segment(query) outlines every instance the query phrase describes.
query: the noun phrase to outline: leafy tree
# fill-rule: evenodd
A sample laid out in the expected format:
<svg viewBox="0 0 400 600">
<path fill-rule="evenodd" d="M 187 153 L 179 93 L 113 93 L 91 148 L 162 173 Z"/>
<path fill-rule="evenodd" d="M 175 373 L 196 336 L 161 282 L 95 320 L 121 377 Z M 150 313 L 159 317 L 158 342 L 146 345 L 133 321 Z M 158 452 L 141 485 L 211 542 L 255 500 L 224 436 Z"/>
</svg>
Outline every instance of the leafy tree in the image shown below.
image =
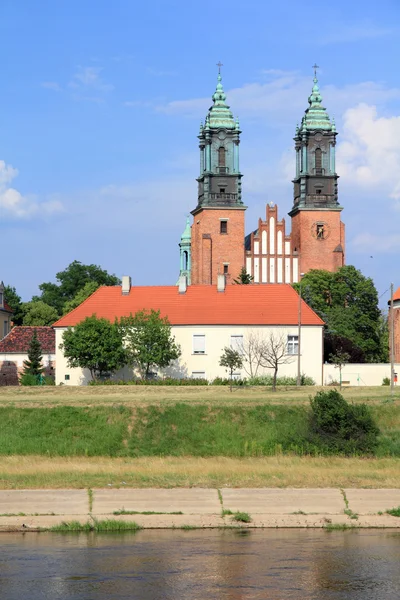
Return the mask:
<svg viewBox="0 0 400 600">
<path fill-rule="evenodd" d="M 92 379 L 94 380 L 113 373 L 125 365 L 127 357 L 123 345 L 122 334 L 117 324 L 110 323 L 107 319 L 98 318 L 94 315 L 80 322 L 73 328 L 68 328 L 63 335 L 63 341 L 59 348 L 63 349 L 64 355 L 67 359 L 69 367 L 73 368 L 77 367 L 89 369 Z"/>
<path fill-rule="evenodd" d="M 67 314 L 78 306 L 98 289 L 99 285 L 94 281 L 90 281 L 85 284 L 85 286 L 77 292 L 73 299 L 66 302 L 63 309 L 63 314 Z"/>
<path fill-rule="evenodd" d="M 327 328 L 327 333 L 332 336 L 340 336 L 351 341 L 354 347 L 362 351 L 365 361 L 377 362 L 382 360 L 382 338 L 381 313 L 378 306 L 378 294 L 371 278 L 367 278 L 353 266 L 344 266 L 334 273 L 321 270 L 312 270 L 304 275 L 301 284 L 302 297 L 321 317 L 325 321 Z M 294 288 L 299 292 L 300 284 L 294 284 Z M 328 358 L 327 352 L 324 358 Z"/>
<path fill-rule="evenodd" d="M 95 282 L 98 286 L 103 285 L 111 286 L 121 284 L 120 279 L 114 275 L 110 275 L 106 270 L 101 269 L 101 267 L 93 264 L 89 265 L 84 265 L 79 261 L 75 260 L 63 271 L 57 273 L 56 278 L 59 283 L 57 284 L 49 282 L 40 284 L 39 288 L 42 292 L 40 297 L 35 297 L 34 300 L 41 300 L 57 310 L 58 315 L 63 314 L 64 306 L 67 301 L 71 301 L 82 288 L 89 282 Z"/>
<path fill-rule="evenodd" d="M 23 376 L 28 375 L 38 377 L 43 373 L 44 369 L 42 366 L 42 350 L 41 345 L 38 339 L 36 330 L 34 330 L 30 343 L 28 351 L 28 359 L 23 362 L 24 367 L 23 372 Z"/>
<path fill-rule="evenodd" d="M 5 301 L 12 310 L 13 312 L 13 321 L 15 325 L 21 325 L 23 317 L 22 308 L 22 304 L 21 297 L 16 293 L 16 288 L 6 285 L 4 288 L 4 297 Z"/>
<path fill-rule="evenodd" d="M 153 368 L 164 368 L 170 365 L 171 362 L 179 358 L 181 351 L 179 345 L 176 344 L 175 339 L 171 334 L 171 328 L 167 317 L 161 318 L 160 311 L 150 310 L 152 311 L 142 310 L 137 312 L 134 316 L 122 317 L 120 321 L 120 325 L 128 357 L 128 362 L 139 369 L 142 378 L 147 379 Z"/>
<path fill-rule="evenodd" d="M 331 354 L 329 358 L 331 363 L 334 364 L 335 368 L 339 368 L 339 378 L 340 390 L 342 387 L 342 370 L 345 365 L 349 362 L 350 356 L 347 352 L 345 352 L 342 350 L 338 350 L 335 354 Z"/>
<path fill-rule="evenodd" d="M 32 326 L 50 326 L 59 318 L 56 309 L 41 301 L 30 301 L 32 302 L 23 303 L 22 307 L 23 317 L 23 325 Z"/>
<path fill-rule="evenodd" d="M 237 351 L 229 347 L 225 347 L 221 356 L 219 364 L 224 367 L 229 368 L 230 378 L 230 391 L 232 391 L 232 385 L 233 373 L 237 368 L 242 368 L 243 364 L 243 360 L 241 354 Z"/>
<path fill-rule="evenodd" d="M 246 268 L 243 266 L 241 270 L 237 279 L 234 279 L 234 283 L 241 285 L 245 285 L 249 284 L 253 281 L 254 277 L 247 273 Z"/>
<path fill-rule="evenodd" d="M 261 366 L 265 368 L 269 368 L 273 369 L 273 379 L 272 390 L 276 392 L 276 386 L 278 369 L 281 364 L 287 364 L 293 361 L 293 357 L 287 354 L 287 336 L 270 333 L 269 336 L 262 341 L 261 358 Z"/>
</svg>

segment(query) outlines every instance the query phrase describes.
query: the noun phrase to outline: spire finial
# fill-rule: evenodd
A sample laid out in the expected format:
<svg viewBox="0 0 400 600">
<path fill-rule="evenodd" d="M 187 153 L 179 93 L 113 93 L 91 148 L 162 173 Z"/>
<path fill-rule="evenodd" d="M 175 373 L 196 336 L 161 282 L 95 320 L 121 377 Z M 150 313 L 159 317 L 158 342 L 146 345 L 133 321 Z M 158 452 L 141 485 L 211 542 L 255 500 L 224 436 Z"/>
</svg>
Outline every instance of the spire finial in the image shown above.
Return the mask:
<svg viewBox="0 0 400 600">
<path fill-rule="evenodd" d="M 315 63 L 312 68 L 314 69 L 314 79 L 317 79 L 317 71 L 320 67 Z"/>
<path fill-rule="evenodd" d="M 222 74 L 221 73 L 221 67 L 223 66 L 223 62 L 222 64 L 220 60 L 216 65 L 217 67 L 218 65 L 218 75 Z"/>
</svg>

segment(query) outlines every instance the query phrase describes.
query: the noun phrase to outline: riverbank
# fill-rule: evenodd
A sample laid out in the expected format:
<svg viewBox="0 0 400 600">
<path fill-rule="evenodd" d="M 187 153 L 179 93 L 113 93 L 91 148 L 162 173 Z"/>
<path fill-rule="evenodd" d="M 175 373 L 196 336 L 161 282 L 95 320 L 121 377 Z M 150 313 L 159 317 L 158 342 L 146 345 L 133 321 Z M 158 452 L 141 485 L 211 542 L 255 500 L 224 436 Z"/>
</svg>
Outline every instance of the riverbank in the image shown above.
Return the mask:
<svg viewBox="0 0 400 600">
<path fill-rule="evenodd" d="M 283 489 L 262 488 L 258 489 L 225 489 L 188 488 L 158 489 L 154 488 L 138 489 L 118 489 L 50 490 L 16 490 L 0 491 L 0 531 L 37 531 L 45 529 L 69 530 L 68 524 L 73 523 L 74 530 L 97 523 L 108 524 L 108 530 L 118 527 L 134 528 L 180 528 L 184 529 L 234 527 L 261 528 L 298 527 L 335 529 L 361 527 L 400 528 L 400 518 L 386 512 L 400 506 L 400 489 L 353 489 L 349 488 L 297 489 L 293 488 Z"/>
</svg>

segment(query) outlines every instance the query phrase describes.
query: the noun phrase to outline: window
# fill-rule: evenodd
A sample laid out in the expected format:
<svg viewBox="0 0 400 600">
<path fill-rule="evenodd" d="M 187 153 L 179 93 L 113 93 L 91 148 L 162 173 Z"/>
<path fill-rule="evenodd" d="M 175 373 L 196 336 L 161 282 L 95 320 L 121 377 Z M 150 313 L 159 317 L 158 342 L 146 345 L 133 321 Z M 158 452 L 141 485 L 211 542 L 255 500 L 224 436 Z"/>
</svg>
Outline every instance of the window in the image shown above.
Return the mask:
<svg viewBox="0 0 400 600">
<path fill-rule="evenodd" d="M 316 189 L 316 195 L 321 195 L 321 191 L 323 190 L 319 189 Z"/>
<path fill-rule="evenodd" d="M 242 352 L 243 350 L 243 335 L 231 335 L 231 340 L 230 344 L 232 349 L 238 352 Z"/>
<path fill-rule="evenodd" d="M 70 380 L 70 375 L 69 374 L 65 374 L 65 380 L 68 381 Z"/>
<path fill-rule="evenodd" d="M 8 321 L 4 321 L 3 332 L 3 337 L 5 337 L 8 333 Z"/>
<path fill-rule="evenodd" d="M 193 354 L 205 354 L 205 335 L 193 335 Z"/>
<path fill-rule="evenodd" d="M 221 187 L 220 189 L 220 193 L 223 194 L 225 193 L 226 189 L 226 188 Z"/>
<path fill-rule="evenodd" d="M 298 354 L 298 336 L 296 335 L 288 335 L 287 340 L 287 354 L 293 355 Z"/>
<path fill-rule="evenodd" d="M 315 171 L 316 175 L 322 175 L 322 152 L 320 148 L 317 148 L 315 151 Z"/>
<path fill-rule="evenodd" d="M 195 371 L 193 372 L 192 373 L 191 378 L 196 379 L 205 379 L 205 372 Z"/>
<path fill-rule="evenodd" d="M 218 151 L 218 166 L 220 167 L 224 167 L 226 166 L 225 157 L 225 148 L 221 146 Z"/>
<path fill-rule="evenodd" d="M 325 235 L 324 228 L 324 224 L 322 223 L 317 223 L 316 226 L 316 235 L 317 239 L 324 239 L 324 233 Z"/>
<path fill-rule="evenodd" d="M 220 223 L 220 233 L 223 234 L 227 234 L 227 226 L 228 224 L 226 220 L 221 220 Z"/>
<path fill-rule="evenodd" d="M 224 265 L 223 266 L 223 271 L 225 275 L 228 274 L 228 265 L 226 264 Z"/>
<path fill-rule="evenodd" d="M 4 298 L 3 297 L 3 292 L 0 292 L 0 307 L 3 307 Z"/>
</svg>

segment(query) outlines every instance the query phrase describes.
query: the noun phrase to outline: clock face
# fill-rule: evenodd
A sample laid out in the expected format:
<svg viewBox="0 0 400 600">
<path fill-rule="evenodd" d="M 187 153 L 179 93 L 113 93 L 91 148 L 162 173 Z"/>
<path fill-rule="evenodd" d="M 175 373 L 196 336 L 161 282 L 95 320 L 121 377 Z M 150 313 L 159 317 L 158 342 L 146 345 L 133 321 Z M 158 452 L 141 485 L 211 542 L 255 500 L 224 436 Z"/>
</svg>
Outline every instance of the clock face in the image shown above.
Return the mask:
<svg viewBox="0 0 400 600">
<path fill-rule="evenodd" d="M 322 141 L 323 137 L 322 134 L 318 133 L 315 136 L 314 140 L 318 142 Z"/>
<path fill-rule="evenodd" d="M 226 137 L 226 132 L 224 131 L 219 131 L 218 136 L 218 137 L 220 140 L 224 140 Z"/>
<path fill-rule="evenodd" d="M 311 227 L 311 233 L 314 238 L 321 241 L 326 239 L 329 237 L 330 233 L 330 228 L 328 224 L 324 222 L 320 221 L 319 222 L 315 222 Z"/>
</svg>

